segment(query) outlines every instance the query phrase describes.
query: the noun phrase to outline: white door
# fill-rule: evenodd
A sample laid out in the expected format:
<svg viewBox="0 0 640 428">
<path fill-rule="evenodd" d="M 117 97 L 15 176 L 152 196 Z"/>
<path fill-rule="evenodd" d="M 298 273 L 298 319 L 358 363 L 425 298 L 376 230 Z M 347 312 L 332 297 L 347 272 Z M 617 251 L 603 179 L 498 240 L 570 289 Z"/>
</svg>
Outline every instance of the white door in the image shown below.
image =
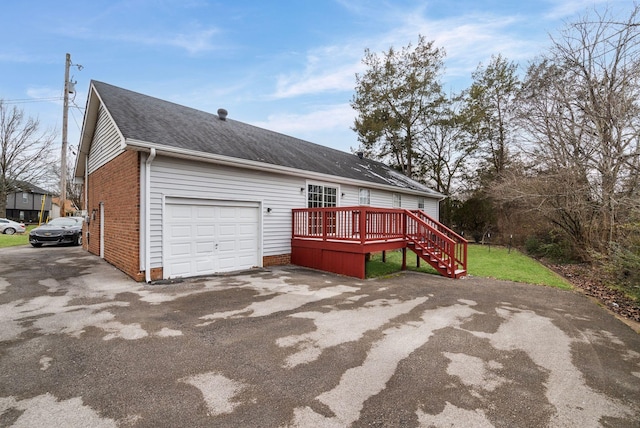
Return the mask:
<svg viewBox="0 0 640 428">
<path fill-rule="evenodd" d="M 166 203 L 165 238 L 163 257 L 163 270 L 165 278 L 187 277 L 252 268 L 259 265 L 259 207 L 257 203 L 239 203 L 229 204 L 213 201 L 209 204 L 204 202 L 194 204 Z"/>
</svg>

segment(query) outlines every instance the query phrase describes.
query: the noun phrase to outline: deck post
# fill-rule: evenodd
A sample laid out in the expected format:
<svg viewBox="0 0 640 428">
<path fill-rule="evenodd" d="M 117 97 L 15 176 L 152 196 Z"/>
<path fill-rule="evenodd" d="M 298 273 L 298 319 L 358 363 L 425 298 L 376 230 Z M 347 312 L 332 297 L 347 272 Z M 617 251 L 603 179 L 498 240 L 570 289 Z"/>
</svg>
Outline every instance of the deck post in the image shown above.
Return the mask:
<svg viewBox="0 0 640 428">
<path fill-rule="evenodd" d="M 406 251 L 406 247 L 403 247 L 402 250 L 402 263 L 401 270 L 403 270 L 403 271 L 407 269 Z"/>
<path fill-rule="evenodd" d="M 386 250 L 383 250 L 382 253 L 382 262 L 385 263 L 386 263 Z"/>
<path fill-rule="evenodd" d="M 367 212 L 365 208 L 360 209 L 359 223 L 359 227 L 360 241 L 363 246 L 366 242 L 367 230 L 366 224 L 367 226 Z"/>
<path fill-rule="evenodd" d="M 420 268 L 420 264 L 421 260 L 420 256 L 416 253 L 416 267 L 419 268 Z"/>
<path fill-rule="evenodd" d="M 327 239 L 327 227 L 328 229 L 327 220 L 327 212 L 326 210 L 322 210 L 321 214 L 322 216 L 322 233 L 323 241 L 326 241 Z"/>
</svg>

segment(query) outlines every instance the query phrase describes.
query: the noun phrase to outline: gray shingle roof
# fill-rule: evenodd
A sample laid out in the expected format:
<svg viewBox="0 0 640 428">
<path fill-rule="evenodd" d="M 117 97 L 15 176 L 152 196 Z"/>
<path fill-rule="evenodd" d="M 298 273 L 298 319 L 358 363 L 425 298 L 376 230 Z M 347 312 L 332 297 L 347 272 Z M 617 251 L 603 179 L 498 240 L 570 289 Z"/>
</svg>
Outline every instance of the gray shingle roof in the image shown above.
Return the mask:
<svg viewBox="0 0 640 428">
<path fill-rule="evenodd" d="M 299 139 L 230 119 L 222 120 L 216 115 L 134 92 L 101 82 L 93 81 L 94 86 L 108 111 L 125 138 L 143 141 L 154 145 L 224 156 L 341 177 L 422 192 L 437 198 L 440 194 L 392 169 L 382 163 Z"/>
</svg>

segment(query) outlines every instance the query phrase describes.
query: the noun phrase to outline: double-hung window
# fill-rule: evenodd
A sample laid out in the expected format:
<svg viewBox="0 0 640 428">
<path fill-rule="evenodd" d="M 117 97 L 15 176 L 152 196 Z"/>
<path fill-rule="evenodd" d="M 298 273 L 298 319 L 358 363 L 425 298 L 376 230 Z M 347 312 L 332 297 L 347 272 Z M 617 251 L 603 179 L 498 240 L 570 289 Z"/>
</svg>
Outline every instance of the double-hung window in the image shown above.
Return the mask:
<svg viewBox="0 0 640 428">
<path fill-rule="evenodd" d="M 395 208 L 399 208 L 402 206 L 401 195 L 402 194 L 394 193 L 393 195 L 392 206 Z"/>
<path fill-rule="evenodd" d="M 370 205 L 370 189 L 359 188 L 359 205 Z"/>
</svg>

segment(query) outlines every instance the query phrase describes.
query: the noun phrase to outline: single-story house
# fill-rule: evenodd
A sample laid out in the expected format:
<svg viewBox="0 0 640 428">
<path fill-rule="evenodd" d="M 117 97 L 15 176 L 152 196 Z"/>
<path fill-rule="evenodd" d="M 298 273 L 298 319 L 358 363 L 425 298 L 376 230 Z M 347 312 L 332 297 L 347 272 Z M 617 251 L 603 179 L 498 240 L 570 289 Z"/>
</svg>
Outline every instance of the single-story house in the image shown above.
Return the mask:
<svg viewBox="0 0 640 428">
<path fill-rule="evenodd" d="M 139 281 L 146 281 L 203 275 L 290 263 L 292 248 L 292 210 L 297 208 L 354 206 L 397 207 L 423 211 L 437 219 L 439 202 L 444 196 L 379 162 L 250 125 L 230 118 L 223 108 L 212 114 L 93 80 L 90 85 L 75 170 L 76 181 L 83 183 L 83 194 L 86 217 L 83 246 Z"/>
<path fill-rule="evenodd" d="M 42 221 L 47 219 L 51 210 L 52 204 L 52 199 L 48 191 L 30 183 L 25 181 L 14 181 L 11 185 L 11 192 L 7 194 L 6 217 L 13 220 L 28 223 L 38 223 L 42 213 Z"/>
</svg>

